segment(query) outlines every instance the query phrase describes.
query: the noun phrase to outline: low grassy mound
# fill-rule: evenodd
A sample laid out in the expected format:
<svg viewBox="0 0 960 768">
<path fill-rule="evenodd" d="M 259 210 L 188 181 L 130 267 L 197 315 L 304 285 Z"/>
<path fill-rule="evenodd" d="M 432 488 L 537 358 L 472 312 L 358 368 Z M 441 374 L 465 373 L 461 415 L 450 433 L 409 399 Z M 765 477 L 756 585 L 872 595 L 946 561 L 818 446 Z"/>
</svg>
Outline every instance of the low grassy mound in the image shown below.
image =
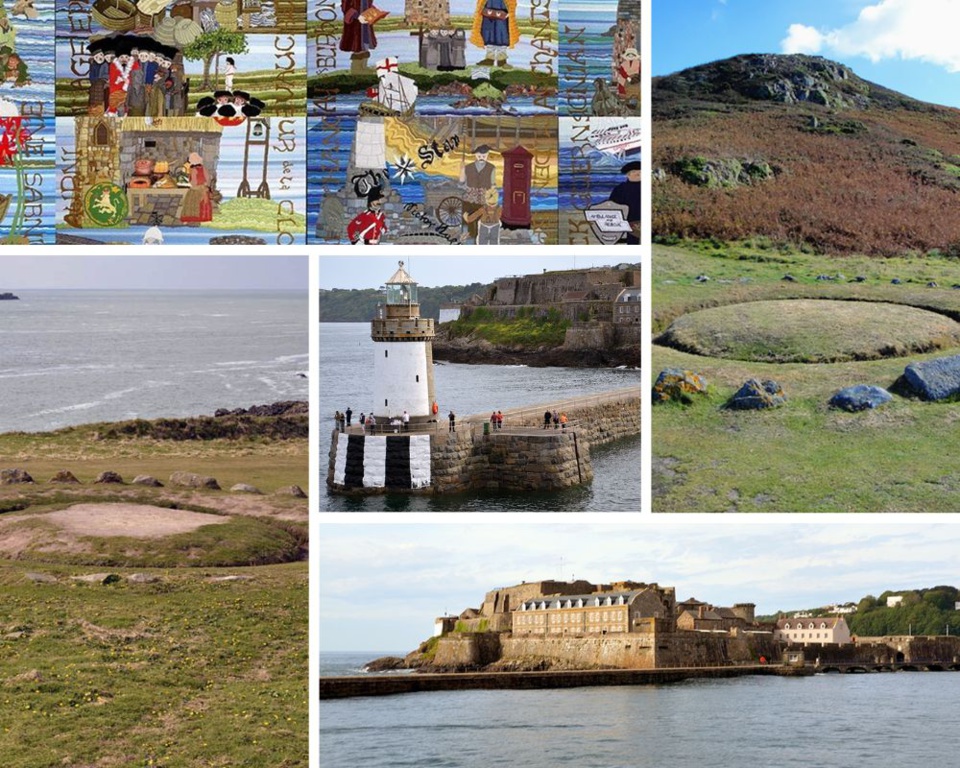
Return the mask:
<svg viewBox="0 0 960 768">
<path fill-rule="evenodd" d="M 26 504 L 22 512 L 5 513 L 0 519 L 0 556 L 14 560 L 112 567 L 227 567 L 289 562 L 300 559 L 301 542 L 295 527 L 262 518 L 224 515 L 212 509 L 156 501 L 150 504 L 103 502 L 75 504 Z"/>
<path fill-rule="evenodd" d="M 936 313 L 910 306 L 860 301 L 814 300 L 799 299 L 749 302 L 697 311 L 680 317 L 657 339 L 658 343 L 698 355 L 748 361 L 782 363 L 824 363 L 891 358 L 960 346 L 960 323 Z"/>
</svg>

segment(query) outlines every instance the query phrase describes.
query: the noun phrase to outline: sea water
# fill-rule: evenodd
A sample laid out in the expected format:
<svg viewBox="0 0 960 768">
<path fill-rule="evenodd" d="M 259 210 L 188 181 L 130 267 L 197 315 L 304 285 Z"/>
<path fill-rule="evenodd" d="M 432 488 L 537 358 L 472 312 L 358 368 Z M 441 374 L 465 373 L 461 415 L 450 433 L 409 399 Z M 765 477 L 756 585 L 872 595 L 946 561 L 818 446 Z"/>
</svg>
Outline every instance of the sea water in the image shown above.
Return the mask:
<svg viewBox="0 0 960 768">
<path fill-rule="evenodd" d="M 124 419 L 210 415 L 218 408 L 234 408 L 308 397 L 308 305 L 305 291 L 121 291 L 17 290 L 20 301 L 0 301 L 0 431 L 44 431 L 77 424 Z"/>
<path fill-rule="evenodd" d="M 482 491 L 436 496 L 416 496 L 394 494 L 360 497 L 337 496 L 324 493 L 320 501 L 320 510 L 333 511 L 634 511 L 640 508 L 640 438 L 634 437 L 591 448 L 591 459 L 595 477 L 592 484 L 551 492 L 510 492 Z M 451 409 L 462 416 L 578 397 L 640 384 L 640 371 L 631 369 L 476 365 L 446 363 L 434 365 L 435 386 L 440 413 L 445 414 Z M 324 475 L 335 411 L 350 408 L 357 422 L 361 412 L 370 412 L 373 405 L 373 344 L 368 323 L 320 323 L 320 377 L 317 404 L 320 416 L 321 471 Z"/>
<path fill-rule="evenodd" d="M 953 765 L 960 741 L 953 719 L 960 690 L 959 673 L 901 672 L 857 675 L 820 675 L 804 678 L 747 677 L 724 680 L 694 680 L 668 685 L 599 687 L 575 689 L 435 692 L 320 701 L 320 764 L 326 768 L 390 768 L 436 766 L 463 768 L 498 766 L 604 768 L 701 768 L 705 765 L 725 766 L 782 764 L 828 768 L 853 765 L 879 767 Z M 384 654 L 319 654 L 324 674 L 354 674 L 363 662 Z"/>
</svg>

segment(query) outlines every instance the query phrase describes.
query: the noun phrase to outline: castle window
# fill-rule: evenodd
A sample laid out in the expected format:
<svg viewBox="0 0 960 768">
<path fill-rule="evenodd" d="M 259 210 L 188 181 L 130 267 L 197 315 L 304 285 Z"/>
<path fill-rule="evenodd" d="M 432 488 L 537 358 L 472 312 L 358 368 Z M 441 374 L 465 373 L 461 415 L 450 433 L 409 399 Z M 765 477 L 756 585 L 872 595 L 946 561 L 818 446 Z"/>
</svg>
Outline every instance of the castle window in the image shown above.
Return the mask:
<svg viewBox="0 0 960 768">
<path fill-rule="evenodd" d="M 388 400 L 386 399 L 385 398 L 384 407 L 388 407 Z"/>
<path fill-rule="evenodd" d="M 94 131 L 94 144 L 98 146 L 109 146 L 109 131 L 106 125 L 100 121 Z"/>
<path fill-rule="evenodd" d="M 147 148 L 156 148 L 157 144 L 156 140 L 151 140 L 149 139 L 144 141 L 144 147 Z"/>
<path fill-rule="evenodd" d="M 388 357 L 388 350 L 384 350 L 385 352 L 385 358 Z"/>
<path fill-rule="evenodd" d="M 416 382 L 419 383 L 419 375 L 416 375 Z"/>
</svg>

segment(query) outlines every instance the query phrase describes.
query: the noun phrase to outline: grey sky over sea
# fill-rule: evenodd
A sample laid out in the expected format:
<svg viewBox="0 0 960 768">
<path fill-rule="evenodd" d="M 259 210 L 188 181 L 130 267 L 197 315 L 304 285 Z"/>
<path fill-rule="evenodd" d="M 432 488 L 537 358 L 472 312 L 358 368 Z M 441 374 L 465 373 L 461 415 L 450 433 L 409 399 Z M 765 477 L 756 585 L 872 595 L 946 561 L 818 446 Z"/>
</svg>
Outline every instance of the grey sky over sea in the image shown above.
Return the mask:
<svg viewBox="0 0 960 768">
<path fill-rule="evenodd" d="M 306 256 L 288 256 L 152 255 L 65 256 L 53 255 L 0 255 L 0 291 L 15 291 L 19 289 L 179 290 L 240 290 L 249 289 L 272 290 L 308 290 L 308 262 Z"/>
<path fill-rule="evenodd" d="M 378 287 L 395 272 L 398 260 L 403 260 L 409 273 L 421 286 L 432 287 L 451 285 L 465 285 L 475 282 L 488 283 L 503 276 L 533 274 L 547 270 L 565 270 L 610 265 L 631 259 L 624 254 L 619 258 L 615 252 L 613 258 L 598 256 L 538 256 L 514 255 L 501 257 L 479 256 L 473 257 L 453 256 L 437 257 L 400 255 L 369 257 L 323 255 L 319 267 L 320 289 L 361 289 Z"/>
<path fill-rule="evenodd" d="M 527 581 L 584 579 L 597 583 L 629 579 L 676 587 L 678 600 L 692 597 L 721 606 L 753 601 L 759 615 L 857 600 L 868 594 L 957 583 L 957 553 L 960 543 L 960 526 L 949 524 L 771 524 L 705 525 L 699 522 L 641 525 L 595 522 L 585 525 L 549 523 L 502 525 L 500 520 L 488 524 L 326 525 L 320 552 L 320 650 L 352 650 L 408 651 L 433 634 L 434 617 L 480 606 L 486 591 Z"/>
</svg>

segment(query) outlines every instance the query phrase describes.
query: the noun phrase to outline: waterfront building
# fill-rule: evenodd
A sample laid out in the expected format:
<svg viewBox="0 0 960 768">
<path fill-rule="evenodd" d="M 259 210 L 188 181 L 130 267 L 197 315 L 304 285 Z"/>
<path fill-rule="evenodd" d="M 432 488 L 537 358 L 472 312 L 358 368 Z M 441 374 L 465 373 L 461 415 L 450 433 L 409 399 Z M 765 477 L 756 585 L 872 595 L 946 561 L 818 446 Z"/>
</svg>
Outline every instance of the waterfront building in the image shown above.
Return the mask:
<svg viewBox="0 0 960 768">
<path fill-rule="evenodd" d="M 433 318 L 421 318 L 417 292 L 418 285 L 404 268 L 404 262 L 400 260 L 398 269 L 386 283 L 384 290 L 384 302 L 378 305 L 376 315 L 371 324 L 371 336 L 374 342 L 374 412 L 378 422 L 385 423 L 398 418 L 406 411 L 412 424 L 436 419 L 433 409 L 435 398 L 432 351 L 432 342 L 435 334 Z"/>
<path fill-rule="evenodd" d="M 581 594 L 536 597 L 523 601 L 513 613 L 512 630 L 514 636 L 532 635 L 547 636 L 597 634 L 601 635 L 644 632 L 649 633 L 656 629 L 672 631 L 674 627 L 675 598 L 673 588 L 660 589 L 656 584 L 626 591 L 610 591 Z"/>
<path fill-rule="evenodd" d="M 778 619 L 773 638 L 791 643 L 808 645 L 812 643 L 847 644 L 851 642 L 851 636 L 848 625 L 842 616 L 832 617 L 820 617 L 803 616 L 799 617 Z"/>
</svg>

